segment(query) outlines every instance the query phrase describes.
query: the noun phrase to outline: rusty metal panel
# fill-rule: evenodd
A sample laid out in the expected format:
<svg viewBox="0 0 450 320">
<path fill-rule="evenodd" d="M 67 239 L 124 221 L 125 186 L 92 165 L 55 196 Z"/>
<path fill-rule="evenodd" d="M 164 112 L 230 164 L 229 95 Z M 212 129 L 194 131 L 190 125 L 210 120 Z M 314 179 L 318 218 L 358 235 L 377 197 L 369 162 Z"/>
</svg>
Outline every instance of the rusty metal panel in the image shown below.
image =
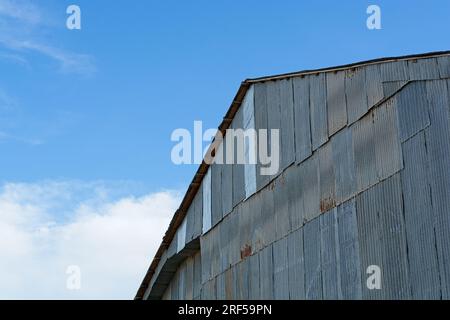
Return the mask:
<svg viewBox="0 0 450 320">
<path fill-rule="evenodd" d="M 211 174 L 211 208 L 212 206 L 211 213 L 211 224 L 213 228 L 222 218 L 222 192 L 221 188 L 222 184 L 222 165 L 216 164 L 215 163 L 210 166 Z"/>
<path fill-rule="evenodd" d="M 211 229 L 211 224 L 212 220 L 211 211 L 212 210 L 211 203 L 211 169 L 208 169 L 207 173 L 204 178 L 202 182 L 202 194 L 203 200 L 202 207 L 203 217 L 202 230 L 203 234 L 207 232 Z"/>
<path fill-rule="evenodd" d="M 310 84 L 308 78 L 294 78 L 293 81 L 294 105 L 295 129 L 296 162 L 300 163 L 311 156 L 312 152 L 310 107 Z"/>
<path fill-rule="evenodd" d="M 305 275 L 305 296 L 307 300 L 319 300 L 323 299 L 322 281 L 321 258 L 320 223 L 319 219 L 317 218 L 305 224 L 303 233 L 304 235 L 304 253 Z"/>
<path fill-rule="evenodd" d="M 449 98 L 446 83 L 445 81 L 431 81 L 427 83 L 427 93 L 429 104 L 430 120 L 431 126 L 425 130 L 428 155 L 429 177 L 435 223 L 435 229 L 437 244 L 442 296 L 443 299 L 450 299 L 450 266 L 450 216 L 449 212 L 450 204 L 450 142 L 449 105 Z"/>
<path fill-rule="evenodd" d="M 341 290 L 339 296 L 340 299 L 349 300 L 353 300 L 362 299 L 361 276 L 361 269 L 359 253 L 358 231 L 357 224 L 355 200 L 353 199 L 341 205 L 337 209 L 337 220 L 339 243 L 338 241 L 339 249 L 340 283 Z"/>
<path fill-rule="evenodd" d="M 294 111 L 293 90 L 292 79 L 279 80 L 280 106 L 280 113 L 281 117 L 280 122 L 280 136 L 281 140 L 280 157 L 280 170 L 285 169 L 295 161 L 295 143 L 294 120 Z"/>
<path fill-rule="evenodd" d="M 366 88 L 366 73 L 364 68 L 353 68 L 355 69 L 346 70 L 346 79 L 345 83 L 347 104 L 348 122 L 350 125 L 362 117 L 368 110 L 368 102 Z"/>
<path fill-rule="evenodd" d="M 202 253 L 198 252 L 193 256 L 194 263 L 193 261 L 193 298 L 196 299 L 200 298 L 201 293 L 202 281 L 202 271 L 201 254 Z"/>
<path fill-rule="evenodd" d="M 377 108 L 373 110 L 373 115 L 372 119 L 373 123 L 375 146 L 376 164 L 378 180 L 380 181 L 396 173 L 403 168 L 403 164 L 402 153 L 399 135 L 397 112 L 397 98 L 391 98 Z"/>
<path fill-rule="evenodd" d="M 273 183 L 261 191 L 261 196 L 260 200 L 262 201 L 261 206 L 262 234 L 261 234 L 264 247 L 272 243 L 275 239 L 276 234 L 275 223 L 274 195 L 274 187 Z"/>
<path fill-rule="evenodd" d="M 410 138 L 418 132 L 430 125 L 430 121 L 428 113 L 428 106 L 425 82 L 412 82 L 403 88 L 399 94 L 397 100 L 397 105 L 399 124 L 400 138 L 402 142 Z"/>
<path fill-rule="evenodd" d="M 448 56 L 445 56 L 437 58 L 438 65 L 440 77 L 441 79 L 446 78 L 450 78 L 450 56 L 446 55 Z"/>
<path fill-rule="evenodd" d="M 278 241 L 273 244 L 273 253 L 274 275 L 274 299 L 281 300 L 289 300 L 289 280 L 288 257 L 288 242 L 286 237 Z"/>
<path fill-rule="evenodd" d="M 235 208 L 237 211 L 237 216 L 239 220 L 239 240 L 240 260 L 244 259 L 249 256 L 252 252 L 252 234 L 254 226 L 252 224 L 252 213 L 250 210 L 250 200 L 246 200 L 240 206 Z"/>
<path fill-rule="evenodd" d="M 357 198 L 357 211 L 358 227 L 360 239 L 360 253 L 362 261 L 362 269 L 364 274 L 369 266 L 375 265 L 380 267 L 382 275 L 382 290 L 370 290 L 363 284 L 363 299 L 406 299 L 410 298 L 410 285 L 408 271 L 406 237 L 404 224 L 401 186 L 400 175 L 397 174 L 361 194 Z"/>
<path fill-rule="evenodd" d="M 408 66 L 409 70 L 410 80 L 419 80 L 438 79 L 440 78 L 439 73 L 438 64 L 436 58 L 431 58 L 427 59 L 408 60 Z"/>
<path fill-rule="evenodd" d="M 270 245 L 265 248 L 259 253 L 260 271 L 260 280 L 261 298 L 264 300 L 269 300 L 274 299 L 274 276 L 273 253 L 273 247 L 274 246 Z"/>
<path fill-rule="evenodd" d="M 250 259 L 247 258 L 236 265 L 236 299 L 241 300 L 248 300 L 249 298 L 250 282 Z"/>
<path fill-rule="evenodd" d="M 310 85 L 310 101 L 311 123 L 311 132 L 312 150 L 316 150 L 321 146 L 328 141 L 328 132 L 327 109 L 326 77 L 324 73 L 320 73 L 309 77 Z"/>
<path fill-rule="evenodd" d="M 380 65 L 381 75 L 383 82 L 392 81 L 408 81 L 409 79 L 409 74 L 407 61 L 402 60 L 400 61 L 391 62 L 387 63 L 383 63 Z"/>
<path fill-rule="evenodd" d="M 235 282 L 233 268 L 232 268 L 225 271 L 225 299 L 228 300 L 234 300 L 235 298 L 235 286 L 236 288 Z"/>
<path fill-rule="evenodd" d="M 225 273 L 222 273 L 218 275 L 216 279 L 216 298 L 219 300 L 225 300 L 226 298 L 225 278 Z"/>
<path fill-rule="evenodd" d="M 288 243 L 288 265 L 289 287 L 289 295 L 290 299 L 295 300 L 304 300 L 306 296 L 305 295 L 305 276 L 304 253 L 303 232 L 303 228 L 300 228 L 289 235 L 287 239 Z"/>
<path fill-rule="evenodd" d="M 355 163 L 354 156 L 352 148 L 353 144 L 351 130 L 347 128 L 336 134 L 332 139 L 333 160 L 335 168 L 336 186 L 336 199 L 337 203 L 341 203 L 352 197 L 356 192 L 356 186 Z"/>
<path fill-rule="evenodd" d="M 376 143 L 374 135 L 374 126 L 371 115 L 368 115 L 357 122 L 351 127 L 353 146 L 353 154 L 355 162 L 355 166 L 357 191 L 365 190 L 370 186 L 377 182 L 376 157 L 375 145 Z"/>
<path fill-rule="evenodd" d="M 403 144 L 404 165 L 404 169 L 401 174 L 403 196 L 404 198 L 404 211 L 407 241 L 408 245 L 408 255 L 412 294 L 412 298 L 417 299 L 440 299 L 440 290 L 439 267 L 437 258 L 436 241 L 434 230 L 434 219 L 431 198 L 428 182 L 428 163 L 425 138 L 423 131 L 410 139 Z"/>
<path fill-rule="evenodd" d="M 299 168 L 299 187 L 300 193 L 303 209 L 305 221 L 309 221 L 317 217 L 320 213 L 320 199 L 319 176 L 319 163 L 318 158 L 316 153 L 314 155 L 301 164 Z"/>
<path fill-rule="evenodd" d="M 328 135 L 331 136 L 347 125 L 347 109 L 345 91 L 345 71 L 340 71 L 336 72 L 328 72 L 326 75 L 327 79 L 327 101 L 328 105 L 327 109 L 328 113 Z"/>
<path fill-rule="evenodd" d="M 286 174 L 282 173 L 276 180 L 274 184 L 274 204 L 275 226 L 275 239 L 280 239 L 287 235 L 290 232 L 291 228 L 289 209 L 289 198 L 288 187 L 286 179 Z"/>
<path fill-rule="evenodd" d="M 250 266 L 249 275 L 249 298 L 250 300 L 254 300 L 261 299 L 260 277 L 260 270 L 259 253 L 254 255 L 249 258 L 249 268 Z"/>
<path fill-rule="evenodd" d="M 365 67 L 366 77 L 366 88 L 368 104 L 368 109 L 370 109 L 378 103 L 384 98 L 383 89 L 380 66 L 379 64 L 374 64 Z"/>
<path fill-rule="evenodd" d="M 261 129 L 268 129 L 267 91 L 267 87 L 265 83 L 256 83 L 254 86 L 254 99 L 255 121 L 255 128 L 258 132 Z M 270 180 L 270 176 L 260 174 L 261 165 L 258 160 L 256 168 L 256 178 L 257 190 L 259 190 L 265 186 Z"/>
<path fill-rule="evenodd" d="M 319 220 L 320 222 L 320 250 L 321 258 L 320 258 L 322 273 L 321 278 L 322 276 L 323 299 L 328 300 L 335 300 L 340 298 L 341 287 L 340 278 L 340 271 L 339 250 L 337 228 L 337 209 L 335 208 L 330 211 L 321 215 Z"/>
<path fill-rule="evenodd" d="M 333 156 L 332 143 L 326 143 L 323 147 L 319 149 L 318 153 L 319 165 L 319 178 L 320 200 L 320 212 L 325 212 L 335 207 L 336 205 L 335 182 L 335 172 Z"/>
</svg>

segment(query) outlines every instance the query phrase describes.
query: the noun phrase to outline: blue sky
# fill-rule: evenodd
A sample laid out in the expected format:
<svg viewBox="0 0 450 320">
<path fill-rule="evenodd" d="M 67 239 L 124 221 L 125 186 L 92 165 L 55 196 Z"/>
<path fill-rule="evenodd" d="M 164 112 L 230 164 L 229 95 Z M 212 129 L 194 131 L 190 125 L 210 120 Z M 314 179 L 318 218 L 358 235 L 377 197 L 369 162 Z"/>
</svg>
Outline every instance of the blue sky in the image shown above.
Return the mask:
<svg viewBox="0 0 450 320">
<path fill-rule="evenodd" d="M 61 214 L 68 220 L 86 210 L 96 217 L 112 216 L 125 198 L 131 206 L 141 213 L 143 202 L 152 209 L 163 207 L 164 216 L 169 216 L 198 166 L 175 166 L 170 159 L 172 131 L 178 128 L 193 128 L 193 120 L 202 120 L 206 128 L 217 127 L 230 104 L 242 79 L 349 63 L 368 59 L 450 49 L 448 16 L 450 9 L 449 0 L 419 1 L 255 1 L 207 1 L 39 0 L 0 0 L 0 187 L 0 209 L 19 215 L 26 209 L 35 208 L 30 214 L 38 214 L 40 223 L 27 226 L 27 231 L 52 221 L 57 225 Z M 371 4 L 380 5 L 382 12 L 382 30 L 369 31 L 366 27 L 366 8 Z M 67 17 L 66 9 L 69 4 L 79 4 L 82 14 L 82 30 L 68 30 L 65 25 Z M 148 251 L 143 248 L 148 263 L 159 240 L 152 239 L 152 246 Z M 22 298 L 26 288 L 18 286 L 13 296 Z M 40 202 L 29 194 L 51 194 Z M 101 283 L 99 289 L 84 297 L 101 296 Z M 170 200 L 161 204 L 158 194 Z M 166 225 L 166 219 L 161 219 L 158 226 Z M 138 284 L 131 283 L 128 293 Z M 119 292 L 116 297 L 125 297 Z"/>
</svg>

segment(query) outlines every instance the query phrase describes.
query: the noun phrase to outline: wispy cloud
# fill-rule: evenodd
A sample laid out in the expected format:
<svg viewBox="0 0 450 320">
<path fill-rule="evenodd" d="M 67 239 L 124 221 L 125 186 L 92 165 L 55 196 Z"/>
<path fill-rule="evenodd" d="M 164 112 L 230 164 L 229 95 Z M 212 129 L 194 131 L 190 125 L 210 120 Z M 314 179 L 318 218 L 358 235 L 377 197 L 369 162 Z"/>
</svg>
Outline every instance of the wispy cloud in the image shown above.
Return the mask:
<svg viewBox="0 0 450 320">
<path fill-rule="evenodd" d="M 115 199 L 109 198 L 108 187 L 98 183 L 86 183 L 62 181 L 56 182 L 48 181 L 34 184 L 14 183 L 6 183 L 0 189 L 0 262 L 0 299 L 47 299 L 51 298 L 60 299 L 132 299 L 159 244 L 169 221 L 180 200 L 179 193 L 167 191 L 152 193 L 140 197 L 126 196 Z M 81 289 L 77 291 L 68 290 L 66 286 L 67 277 L 66 270 L 69 265 L 79 266 L 81 270 Z M 58 219 L 58 213 L 69 211 L 67 220 Z"/>
<path fill-rule="evenodd" d="M 42 18 L 44 14 L 41 7 L 38 7 L 28 0 L 15 1 L 9 0 L 0 0 L 0 45 L 12 52 L 4 56 L 4 58 L 10 58 L 16 61 L 28 61 L 22 56 L 31 53 L 37 53 L 45 56 L 55 61 L 60 65 L 59 70 L 64 73 L 74 73 L 84 75 L 91 75 L 96 72 L 94 60 L 92 56 L 85 54 L 71 52 L 50 44 L 41 38 L 38 33 L 40 29 L 48 27 L 49 23 Z M 18 52 L 21 56 L 17 56 Z"/>
</svg>

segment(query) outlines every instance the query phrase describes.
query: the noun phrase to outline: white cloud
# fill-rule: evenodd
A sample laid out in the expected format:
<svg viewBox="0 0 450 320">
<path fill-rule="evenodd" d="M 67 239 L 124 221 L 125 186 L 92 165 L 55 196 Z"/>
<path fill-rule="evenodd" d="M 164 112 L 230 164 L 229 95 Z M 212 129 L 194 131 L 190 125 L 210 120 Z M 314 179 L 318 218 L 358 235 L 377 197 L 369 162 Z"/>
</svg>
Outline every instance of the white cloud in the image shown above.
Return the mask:
<svg viewBox="0 0 450 320">
<path fill-rule="evenodd" d="M 0 190 L 0 299 L 132 299 L 159 245 L 172 215 L 179 203 L 179 193 L 167 191 L 154 193 L 139 197 L 122 197 L 116 200 L 110 200 L 108 188 L 101 183 L 59 182 L 45 182 L 37 184 L 5 184 Z M 81 269 L 81 291 L 71 291 L 66 288 L 67 277 L 66 270 L 69 265 L 78 265 Z"/>
<path fill-rule="evenodd" d="M 42 19 L 41 20 L 42 16 L 39 8 L 32 3 L 28 1 L 18 0 L 13 1 L 11 0 L 0 0 L 0 15 L 3 15 L 7 17 L 15 19 L 32 24 L 36 24 L 41 23 Z"/>
</svg>

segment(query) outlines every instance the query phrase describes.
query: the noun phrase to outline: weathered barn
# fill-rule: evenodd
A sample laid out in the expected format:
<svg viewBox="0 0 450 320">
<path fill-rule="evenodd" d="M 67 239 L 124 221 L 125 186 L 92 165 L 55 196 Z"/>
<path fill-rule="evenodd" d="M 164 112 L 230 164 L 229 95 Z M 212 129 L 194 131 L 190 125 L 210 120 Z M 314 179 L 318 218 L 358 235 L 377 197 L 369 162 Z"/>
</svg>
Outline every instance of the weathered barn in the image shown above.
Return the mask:
<svg viewBox="0 0 450 320">
<path fill-rule="evenodd" d="M 450 51 L 422 55 L 375 60 L 344 66 L 248 80 L 243 82 L 219 129 L 223 132 L 228 128 L 280 129 L 281 152 L 280 171 L 272 176 L 261 176 L 257 165 L 201 165 L 190 186 L 136 295 L 139 299 L 450 299 Z M 381 289 L 370 290 L 366 284 L 368 266 L 379 266 L 381 270 Z"/>
</svg>

